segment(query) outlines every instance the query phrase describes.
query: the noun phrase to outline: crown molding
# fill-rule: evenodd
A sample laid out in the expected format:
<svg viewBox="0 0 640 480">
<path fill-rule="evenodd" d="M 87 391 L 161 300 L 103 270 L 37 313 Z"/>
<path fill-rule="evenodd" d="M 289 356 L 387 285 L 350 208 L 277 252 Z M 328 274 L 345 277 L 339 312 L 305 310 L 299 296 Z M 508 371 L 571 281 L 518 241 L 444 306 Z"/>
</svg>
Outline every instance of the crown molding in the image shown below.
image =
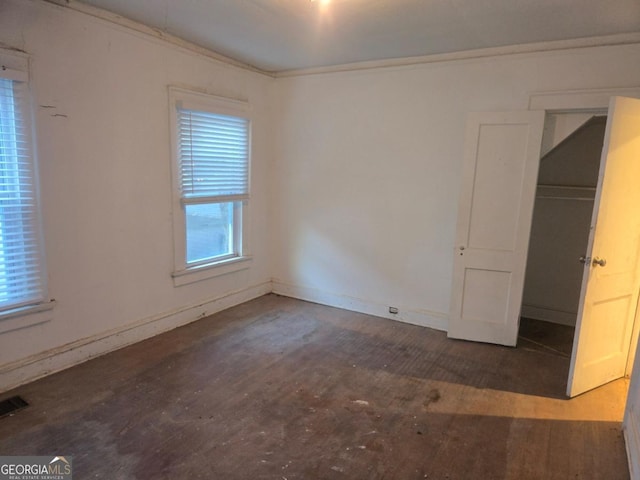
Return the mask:
<svg viewBox="0 0 640 480">
<path fill-rule="evenodd" d="M 533 54 L 600 47 L 640 44 L 640 33 L 627 33 L 621 34 L 565 40 L 542 42 L 469 50 L 447 53 L 359 62 L 332 66 L 287 70 L 275 72 L 274 75 L 279 78 L 357 71 L 390 68 L 416 66 L 434 63 L 443 63 L 448 62 L 527 54 Z"/>
</svg>

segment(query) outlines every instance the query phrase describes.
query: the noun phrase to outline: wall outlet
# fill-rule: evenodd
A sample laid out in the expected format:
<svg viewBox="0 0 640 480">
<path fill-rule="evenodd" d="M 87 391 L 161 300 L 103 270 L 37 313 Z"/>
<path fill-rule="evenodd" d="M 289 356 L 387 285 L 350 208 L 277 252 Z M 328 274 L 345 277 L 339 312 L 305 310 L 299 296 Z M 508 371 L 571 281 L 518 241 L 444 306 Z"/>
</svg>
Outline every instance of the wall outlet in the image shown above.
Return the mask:
<svg viewBox="0 0 640 480">
<path fill-rule="evenodd" d="M 389 313 L 392 314 L 398 314 L 399 311 L 397 307 L 389 307 Z"/>
</svg>

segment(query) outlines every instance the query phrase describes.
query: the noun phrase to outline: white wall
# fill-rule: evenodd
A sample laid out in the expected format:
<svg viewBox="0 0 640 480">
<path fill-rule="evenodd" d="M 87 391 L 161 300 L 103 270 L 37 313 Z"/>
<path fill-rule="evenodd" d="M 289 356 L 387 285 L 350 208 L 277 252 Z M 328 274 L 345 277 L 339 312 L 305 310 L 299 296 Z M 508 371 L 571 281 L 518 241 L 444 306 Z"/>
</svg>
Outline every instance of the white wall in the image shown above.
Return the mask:
<svg viewBox="0 0 640 480">
<path fill-rule="evenodd" d="M 3 0 L 0 5 L 0 44 L 27 52 L 31 57 L 31 74 L 37 131 L 43 213 L 50 295 L 57 302 L 51 320 L 44 324 L 0 334 L 0 389 L 171 327 L 271 290 L 271 273 L 267 232 L 268 168 L 272 153 L 269 90 L 272 78 L 220 63 L 160 40 L 62 7 L 31 0 Z M 250 269 L 175 288 L 172 281 L 173 259 L 168 98 L 167 85 L 204 90 L 212 94 L 248 100 L 254 111 L 250 239 L 254 260 Z M 49 355 L 58 353 L 60 358 L 52 360 Z"/>
<path fill-rule="evenodd" d="M 640 346 L 640 342 L 635 338 L 631 341 L 636 345 L 635 349 L 631 348 L 635 356 L 632 363 L 632 372 L 628 390 L 627 398 L 623 423 L 623 431 L 629 466 L 630 476 L 631 480 L 640 480 L 640 355 L 636 355 Z M 636 324 L 640 320 L 640 316 L 637 310 L 635 320 Z"/>
<path fill-rule="evenodd" d="M 399 306 L 401 319 L 445 329 L 449 306 L 454 238 L 466 116 L 469 111 L 515 110 L 527 109 L 532 92 L 640 86 L 640 45 L 629 45 L 499 57 L 392 68 L 292 77 L 278 80 L 276 88 L 280 129 L 277 142 L 274 199 L 274 226 L 279 235 L 274 241 L 274 289 L 278 292 L 387 316 L 387 306 Z"/>
</svg>

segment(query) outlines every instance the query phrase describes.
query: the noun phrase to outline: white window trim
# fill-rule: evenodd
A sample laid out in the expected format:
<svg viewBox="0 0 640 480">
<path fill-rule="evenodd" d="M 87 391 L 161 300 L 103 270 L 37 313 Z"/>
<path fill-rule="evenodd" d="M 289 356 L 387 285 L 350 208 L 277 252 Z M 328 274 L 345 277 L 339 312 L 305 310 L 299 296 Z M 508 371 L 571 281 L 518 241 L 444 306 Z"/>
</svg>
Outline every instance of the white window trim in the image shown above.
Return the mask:
<svg viewBox="0 0 640 480">
<path fill-rule="evenodd" d="M 47 302 L 21 307 L 5 311 L 0 316 L 0 334 L 11 331 L 43 323 L 51 320 L 53 316 L 52 311 L 56 304 L 56 301 L 52 299 Z"/>
<path fill-rule="evenodd" d="M 247 199 L 242 202 L 240 256 L 192 266 L 188 266 L 186 262 L 186 222 L 182 200 L 180 193 L 180 174 L 178 140 L 178 104 L 182 108 L 233 116 L 249 119 L 249 199 L 251 194 L 251 161 L 252 153 L 251 130 L 252 113 L 250 105 L 245 101 L 216 96 L 188 90 L 170 85 L 169 92 L 170 136 L 171 142 L 172 204 L 172 212 L 174 255 L 174 270 L 172 274 L 173 282 L 176 287 L 219 276 L 247 269 L 251 266 L 252 259 L 249 248 L 250 203 Z"/>
<path fill-rule="evenodd" d="M 36 192 L 35 193 L 38 202 L 37 219 L 39 231 L 40 257 L 45 272 L 47 271 L 46 264 L 45 244 L 41 209 L 39 173 L 36 134 L 36 117 L 33 110 L 33 106 L 29 70 L 30 59 L 29 55 L 11 50 L 0 48 L 0 76 L 16 81 L 26 82 L 29 94 L 28 111 L 30 117 L 31 131 L 33 172 Z M 0 334 L 50 321 L 53 317 L 52 311 L 57 302 L 52 299 L 47 299 L 48 293 L 46 274 L 43 283 L 44 299 L 39 302 L 8 309 L 0 312 Z"/>
</svg>

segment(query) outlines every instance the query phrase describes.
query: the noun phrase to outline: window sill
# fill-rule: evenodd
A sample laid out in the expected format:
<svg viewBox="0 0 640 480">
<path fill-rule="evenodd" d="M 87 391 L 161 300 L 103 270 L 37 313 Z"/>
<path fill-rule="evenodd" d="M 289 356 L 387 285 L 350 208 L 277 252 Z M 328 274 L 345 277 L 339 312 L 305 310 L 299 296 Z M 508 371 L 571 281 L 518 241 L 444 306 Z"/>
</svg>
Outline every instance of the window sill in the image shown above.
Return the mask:
<svg viewBox="0 0 640 480">
<path fill-rule="evenodd" d="M 53 316 L 52 311 L 56 303 L 54 299 L 44 303 L 17 308 L 0 313 L 0 334 L 27 327 L 43 323 L 51 320 Z"/>
<path fill-rule="evenodd" d="M 199 266 L 173 272 L 172 275 L 175 288 L 176 287 L 219 276 L 235 272 L 249 268 L 252 261 L 252 256 L 243 256 L 210 264 L 200 265 Z"/>
</svg>

